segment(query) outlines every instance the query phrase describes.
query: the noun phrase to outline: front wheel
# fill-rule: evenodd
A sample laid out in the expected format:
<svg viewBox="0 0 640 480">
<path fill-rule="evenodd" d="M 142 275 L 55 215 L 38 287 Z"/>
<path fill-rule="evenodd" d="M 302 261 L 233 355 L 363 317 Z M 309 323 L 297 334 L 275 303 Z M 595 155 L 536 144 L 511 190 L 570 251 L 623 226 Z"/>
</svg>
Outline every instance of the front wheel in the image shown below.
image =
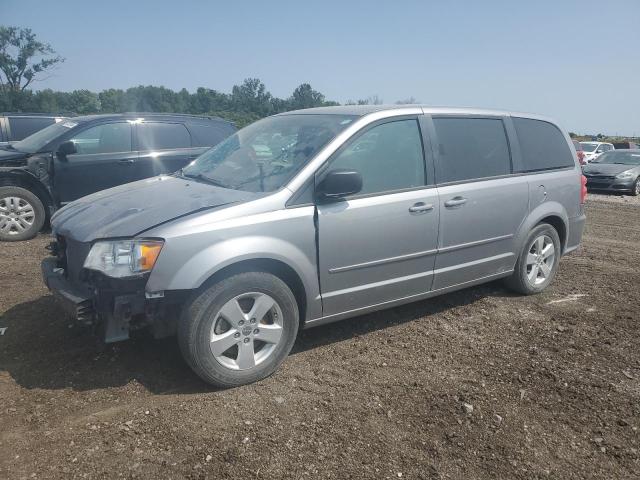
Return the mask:
<svg viewBox="0 0 640 480">
<path fill-rule="evenodd" d="M 532 229 L 527 238 L 515 266 L 512 276 L 506 279 L 507 286 L 518 293 L 529 295 L 540 293 L 552 282 L 557 272 L 561 251 L 561 246 L 558 234 L 554 227 L 544 222 Z"/>
<path fill-rule="evenodd" d="M 639 196 L 640 194 L 640 176 L 638 176 L 631 191 L 631 195 L 635 196 Z"/>
<path fill-rule="evenodd" d="M 299 321 L 298 308 L 294 295 L 285 283 L 273 275 L 263 272 L 247 272 L 232 276 L 202 290 L 188 301 L 183 311 L 178 330 L 178 339 L 183 356 L 192 369 L 205 381 L 218 387 L 232 387 L 255 382 L 272 374 L 288 355 L 296 339 Z"/>
<path fill-rule="evenodd" d="M 0 241 L 18 241 L 30 239 L 36 236 L 44 224 L 46 215 L 44 206 L 40 199 L 32 192 L 23 188 L 15 186 L 7 186 L 5 187 L 0 187 Z"/>
</svg>

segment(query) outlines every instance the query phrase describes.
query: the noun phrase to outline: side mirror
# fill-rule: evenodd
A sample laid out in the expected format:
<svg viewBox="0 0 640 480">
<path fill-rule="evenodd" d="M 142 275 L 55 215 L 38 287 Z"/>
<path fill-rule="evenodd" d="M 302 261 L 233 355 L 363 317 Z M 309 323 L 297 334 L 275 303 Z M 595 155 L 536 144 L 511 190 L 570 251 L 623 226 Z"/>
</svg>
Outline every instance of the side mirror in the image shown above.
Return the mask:
<svg viewBox="0 0 640 480">
<path fill-rule="evenodd" d="M 319 196 L 327 198 L 339 198 L 360 192 L 362 188 L 362 177 L 357 171 L 342 169 L 336 169 L 328 172 L 316 188 Z"/>
<path fill-rule="evenodd" d="M 77 153 L 77 149 L 75 143 L 72 141 L 66 141 L 59 145 L 58 149 L 58 153 L 65 158 L 68 154 L 69 155 Z"/>
</svg>

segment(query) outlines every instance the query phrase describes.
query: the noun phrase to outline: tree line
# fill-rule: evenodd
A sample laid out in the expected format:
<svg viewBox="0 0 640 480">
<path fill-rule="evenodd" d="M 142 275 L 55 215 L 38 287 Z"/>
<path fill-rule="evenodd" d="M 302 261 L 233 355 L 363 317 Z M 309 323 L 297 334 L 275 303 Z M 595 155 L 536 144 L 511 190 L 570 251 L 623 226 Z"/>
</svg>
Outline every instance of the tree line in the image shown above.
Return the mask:
<svg viewBox="0 0 640 480">
<path fill-rule="evenodd" d="M 50 112 L 64 114 L 79 114 L 138 112 L 168 112 L 218 116 L 232 121 L 241 126 L 266 116 L 290 110 L 323 106 L 339 105 L 337 102 L 327 101 L 323 94 L 313 89 L 307 82 L 297 87 L 288 98 L 283 99 L 273 96 L 258 78 L 249 78 L 232 88 L 231 94 L 203 87 L 197 88 L 195 92 L 190 92 L 185 89 L 176 91 L 160 86 L 139 86 L 126 89 L 108 89 L 97 92 L 86 90 L 77 90 L 66 92 L 47 89 L 35 91 L 30 90 L 0 89 L 0 111 L 25 112 Z M 370 99 L 364 99 L 353 103 L 367 103 Z"/>
</svg>

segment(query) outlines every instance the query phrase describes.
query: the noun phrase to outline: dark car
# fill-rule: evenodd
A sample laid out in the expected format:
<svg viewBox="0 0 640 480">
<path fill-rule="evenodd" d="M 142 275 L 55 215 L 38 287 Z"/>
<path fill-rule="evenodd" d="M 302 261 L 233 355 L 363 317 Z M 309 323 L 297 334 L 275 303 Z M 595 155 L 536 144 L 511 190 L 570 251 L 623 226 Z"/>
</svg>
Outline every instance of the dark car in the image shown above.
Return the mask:
<svg viewBox="0 0 640 480">
<path fill-rule="evenodd" d="M 18 142 L 4 146 L 0 151 L 0 240 L 11 241 L 32 238 L 43 226 L 48 217 L 60 206 L 86 195 L 122 184 L 179 170 L 208 149 L 236 131 L 233 124 L 218 118 L 187 115 L 133 113 L 76 117 L 55 123 Z"/>
<path fill-rule="evenodd" d="M 53 124 L 62 121 L 65 117 L 60 115 L 33 113 L 4 113 L 0 115 L 0 145 L 21 140 L 31 135 L 36 132 Z"/>
<path fill-rule="evenodd" d="M 640 149 L 633 150 L 616 150 L 607 152 L 601 155 L 595 160 L 587 165 L 583 169 L 583 173 L 587 179 L 587 188 L 590 190 L 597 190 L 621 192 L 628 192 L 635 196 L 640 195 Z"/>
<path fill-rule="evenodd" d="M 613 143 L 615 149 L 638 149 L 639 147 L 637 143 L 626 141 L 624 142 L 617 142 Z"/>
</svg>

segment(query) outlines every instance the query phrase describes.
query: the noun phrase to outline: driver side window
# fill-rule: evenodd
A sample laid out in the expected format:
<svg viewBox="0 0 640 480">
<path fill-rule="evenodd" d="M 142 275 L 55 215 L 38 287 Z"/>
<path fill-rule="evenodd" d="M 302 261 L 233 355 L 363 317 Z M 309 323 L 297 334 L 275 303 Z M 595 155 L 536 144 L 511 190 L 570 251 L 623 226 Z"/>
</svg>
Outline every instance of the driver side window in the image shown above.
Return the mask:
<svg viewBox="0 0 640 480">
<path fill-rule="evenodd" d="M 353 140 L 335 156 L 330 165 L 330 169 L 343 169 L 354 170 L 361 174 L 363 181 L 363 186 L 360 194 L 373 194 L 417 187 L 425 185 L 425 171 L 421 137 L 418 125 L 415 119 L 388 122 L 375 126 L 366 131 Z"/>
<path fill-rule="evenodd" d="M 114 123 L 95 126 L 87 129 L 74 136 L 71 140 L 75 145 L 77 150 L 77 154 L 94 154 L 107 153 L 130 152 L 132 148 L 131 142 L 132 132 L 131 124 L 126 121 L 121 123 Z"/>
</svg>

